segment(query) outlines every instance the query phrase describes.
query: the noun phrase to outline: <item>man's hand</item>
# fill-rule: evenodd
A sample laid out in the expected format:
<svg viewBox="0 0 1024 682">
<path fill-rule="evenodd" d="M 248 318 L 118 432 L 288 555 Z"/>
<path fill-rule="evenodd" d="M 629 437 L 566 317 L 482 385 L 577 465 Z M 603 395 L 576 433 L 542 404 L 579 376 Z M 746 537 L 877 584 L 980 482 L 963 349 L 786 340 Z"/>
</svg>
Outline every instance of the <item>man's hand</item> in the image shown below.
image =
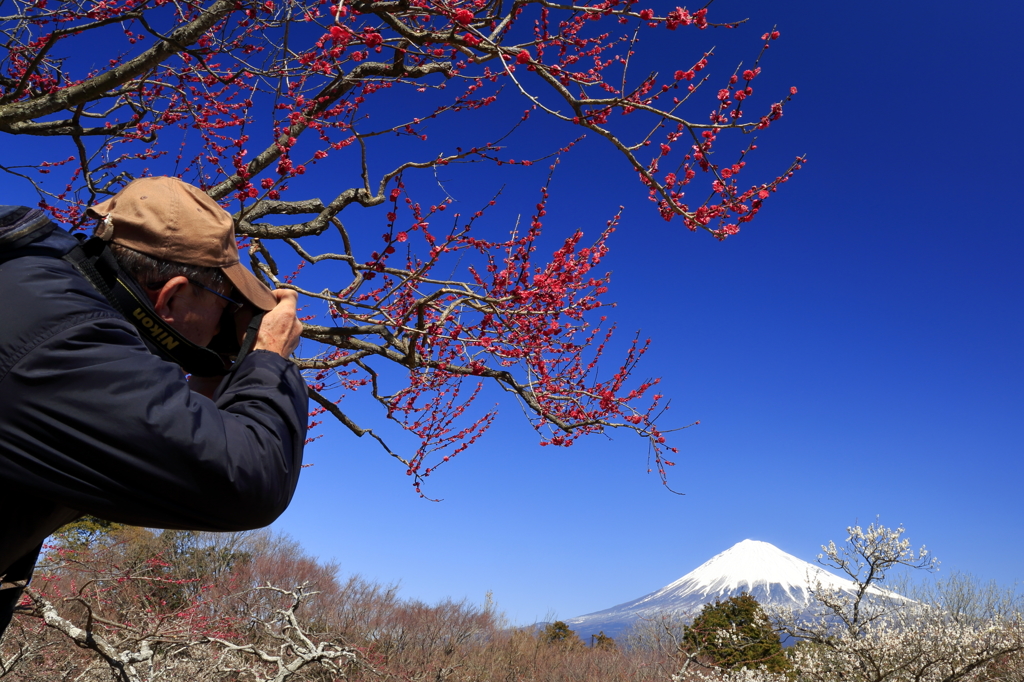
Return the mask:
<svg viewBox="0 0 1024 682">
<path fill-rule="evenodd" d="M 273 294 L 279 303 L 275 308 L 265 313 L 258 331 L 254 349 L 269 350 L 277 353 L 287 359 L 299 344 L 302 327 L 296 316 L 297 293 L 290 290 L 273 290 Z M 201 377 L 193 375 L 188 378 L 190 389 L 207 397 L 211 398 L 224 377 Z M 254 311 L 247 307 L 238 313 L 235 319 L 240 343 Z"/>
<path fill-rule="evenodd" d="M 296 317 L 297 292 L 291 290 L 283 289 L 277 289 L 272 292 L 278 302 L 275 308 L 265 313 L 259 329 L 254 349 L 259 350 L 267 350 L 275 352 L 287 359 L 298 345 L 303 327 Z"/>
</svg>

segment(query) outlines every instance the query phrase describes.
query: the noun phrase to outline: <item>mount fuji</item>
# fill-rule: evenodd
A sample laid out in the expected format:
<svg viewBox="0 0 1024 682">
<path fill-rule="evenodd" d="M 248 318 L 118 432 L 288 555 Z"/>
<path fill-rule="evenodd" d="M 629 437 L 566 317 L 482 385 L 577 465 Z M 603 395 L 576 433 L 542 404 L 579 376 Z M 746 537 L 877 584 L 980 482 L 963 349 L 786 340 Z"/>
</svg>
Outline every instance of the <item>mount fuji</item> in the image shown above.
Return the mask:
<svg viewBox="0 0 1024 682">
<path fill-rule="evenodd" d="M 803 610 L 810 606 L 811 598 L 809 588 L 818 582 L 824 587 L 847 591 L 853 591 L 853 583 L 782 551 L 770 543 L 747 539 L 717 555 L 671 584 L 640 598 L 600 611 L 563 621 L 584 638 L 602 631 L 613 638 L 627 630 L 638 620 L 662 614 L 674 614 L 686 617 L 696 615 L 704 604 L 727 599 L 747 591 L 761 604 Z M 868 591 L 885 594 L 882 590 L 874 589 Z"/>
</svg>

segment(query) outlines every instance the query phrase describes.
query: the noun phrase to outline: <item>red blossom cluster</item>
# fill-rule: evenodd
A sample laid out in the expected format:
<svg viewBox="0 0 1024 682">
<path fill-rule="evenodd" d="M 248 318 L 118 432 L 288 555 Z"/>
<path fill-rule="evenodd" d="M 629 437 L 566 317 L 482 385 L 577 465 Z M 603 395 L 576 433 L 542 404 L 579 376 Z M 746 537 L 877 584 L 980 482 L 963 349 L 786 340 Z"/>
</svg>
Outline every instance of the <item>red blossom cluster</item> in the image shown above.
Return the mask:
<svg viewBox="0 0 1024 682">
<path fill-rule="evenodd" d="M 317 416 L 328 411 L 356 433 L 382 437 L 356 424 L 339 406 L 339 399 L 365 386 L 389 416 L 421 441 L 412 455 L 393 452 L 416 484 L 479 437 L 494 420 L 495 410 L 470 410 L 481 390 L 461 383 L 488 381 L 515 395 L 542 433 L 542 445 L 571 445 L 579 436 L 612 428 L 631 429 L 648 440 L 662 474 L 665 437 L 655 424 L 661 398 L 647 396 L 658 380 L 634 380 L 634 370 L 648 345 L 635 338 L 605 380 L 596 373 L 614 330 L 600 313 L 609 279 L 597 270 L 619 218 L 615 216 L 588 247 L 576 231 L 547 260 L 536 257 L 549 196 L 546 184 L 528 227 L 511 235 L 484 220 L 488 205 L 467 216 L 448 198 L 420 203 L 415 173 L 468 162 L 527 168 L 541 159 L 507 152 L 514 132 L 540 116 L 602 140 L 634 170 L 663 218 L 723 239 L 739 230 L 802 162 L 800 158 L 771 181 L 739 185 L 753 139 L 726 163 L 719 138 L 758 131 L 777 121 L 796 90 L 749 113 L 762 58 L 780 32 L 767 32 L 754 65 L 735 73 L 705 99 L 713 104 L 710 117 L 684 118 L 683 112 L 709 90 L 711 53 L 638 79 L 628 67 L 646 31 L 735 28 L 738 22 L 712 24 L 706 10 L 639 8 L 634 0 L 606 0 L 567 6 L 550 2 L 497 4 L 476 0 L 331 0 L 170 2 L 166 0 L 14 0 L 0 23 L 0 133 L 67 138 L 71 156 L 6 171 L 34 184 L 42 207 L 73 227 L 84 224 L 84 208 L 115 192 L 133 175 L 173 174 L 200 185 L 232 212 L 255 268 L 270 284 L 298 289 L 307 299 L 308 356 L 297 360 L 308 373 Z M 440 153 L 422 150 L 430 126 L 457 127 L 459 118 L 518 96 L 530 104 L 514 130 Z M 305 195 L 310 174 L 325 182 L 337 158 L 361 166 L 360 181 L 321 198 Z M 344 211 L 357 207 L 381 210 L 362 219 L 385 226 L 383 244 L 367 245 L 340 220 Z M 408 157 L 374 156 L 377 139 L 408 141 Z M 313 253 L 311 237 L 335 230 L 343 247 L 336 252 Z M 291 256 L 311 266 L 280 277 L 275 259 Z M 58 190 L 43 182 L 59 170 L 65 173 Z M 687 194 L 699 179 L 706 183 L 697 199 Z M 391 105 L 401 92 L 403 107 Z"/>
</svg>

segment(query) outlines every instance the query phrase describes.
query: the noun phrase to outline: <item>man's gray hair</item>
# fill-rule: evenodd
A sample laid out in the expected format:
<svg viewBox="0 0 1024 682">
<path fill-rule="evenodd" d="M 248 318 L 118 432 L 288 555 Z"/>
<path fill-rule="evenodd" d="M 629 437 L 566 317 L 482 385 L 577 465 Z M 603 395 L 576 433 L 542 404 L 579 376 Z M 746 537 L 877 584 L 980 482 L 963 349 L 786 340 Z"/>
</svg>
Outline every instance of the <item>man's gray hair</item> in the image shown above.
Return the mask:
<svg viewBox="0 0 1024 682">
<path fill-rule="evenodd" d="M 232 285 L 219 268 L 191 265 L 158 259 L 115 243 L 109 243 L 111 251 L 123 269 L 143 286 L 161 284 L 177 276 L 183 276 L 192 281 L 200 283 L 218 291 L 230 291 Z"/>
</svg>

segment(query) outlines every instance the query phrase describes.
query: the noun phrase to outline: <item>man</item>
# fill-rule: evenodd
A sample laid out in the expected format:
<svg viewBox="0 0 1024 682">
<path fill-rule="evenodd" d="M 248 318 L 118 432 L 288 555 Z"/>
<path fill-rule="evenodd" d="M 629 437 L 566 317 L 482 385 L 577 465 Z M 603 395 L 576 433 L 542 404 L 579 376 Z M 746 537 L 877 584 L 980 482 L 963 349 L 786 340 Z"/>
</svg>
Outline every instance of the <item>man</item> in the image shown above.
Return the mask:
<svg viewBox="0 0 1024 682">
<path fill-rule="evenodd" d="M 0 576 L 0 635 L 6 627 L 30 575 L 45 537 L 85 513 L 116 522 L 150 527 L 221 531 L 251 529 L 269 524 L 287 508 L 297 483 L 307 421 L 307 392 L 298 368 L 287 359 L 297 346 L 302 326 L 295 317 L 296 293 L 265 288 L 239 261 L 231 217 L 203 192 L 174 178 L 135 179 L 113 198 L 88 210 L 99 222 L 93 239 L 84 244 L 48 220 L 40 210 L 0 206 Z M 225 328 L 236 322 L 244 330 L 253 314 L 263 312 L 262 321 L 250 326 L 247 354 L 236 346 L 233 366 L 205 348 Z M 189 365 L 190 379 L 179 364 Z"/>
</svg>

